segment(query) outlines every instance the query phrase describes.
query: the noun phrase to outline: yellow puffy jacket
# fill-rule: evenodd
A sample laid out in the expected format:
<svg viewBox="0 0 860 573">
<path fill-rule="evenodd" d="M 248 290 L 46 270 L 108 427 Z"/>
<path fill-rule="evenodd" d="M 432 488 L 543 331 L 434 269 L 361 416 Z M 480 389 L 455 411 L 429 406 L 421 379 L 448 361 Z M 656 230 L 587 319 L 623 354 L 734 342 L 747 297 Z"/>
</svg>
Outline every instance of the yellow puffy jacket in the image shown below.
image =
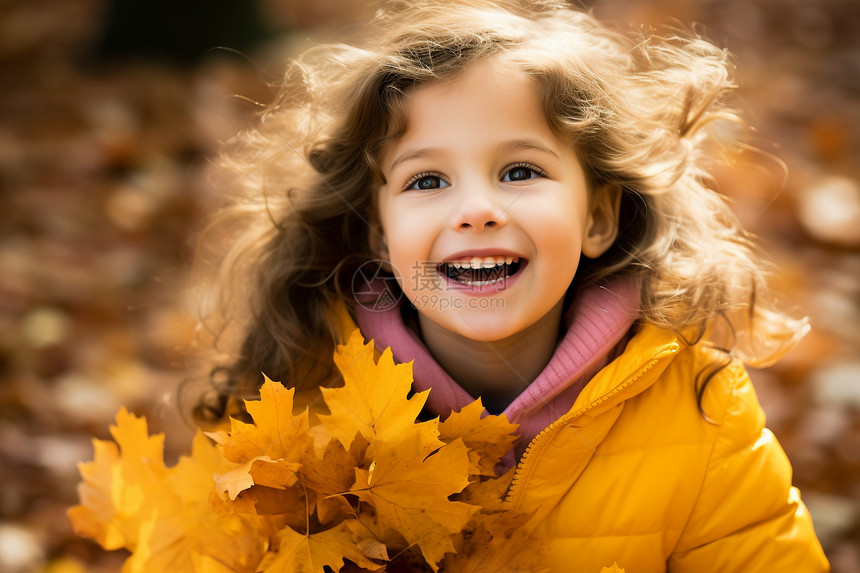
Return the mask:
<svg viewBox="0 0 860 573">
<path fill-rule="evenodd" d="M 549 563 L 553 572 L 594 573 L 623 569 L 624 573 L 810 573 L 830 570 L 798 491 L 791 486 L 791 467 L 780 445 L 764 424 L 764 415 L 743 365 L 735 361 L 711 380 L 702 403 L 709 422 L 698 411 L 694 385 L 697 374 L 719 357 L 701 345 L 689 347 L 672 334 L 646 325 L 631 339 L 623 354 L 597 374 L 585 387 L 570 411 L 533 439 L 518 464 L 508 496 L 515 509 L 535 514 L 529 524 L 540 537 L 550 540 Z M 340 332 L 352 332 L 356 324 L 342 311 L 337 318 Z"/>
<path fill-rule="evenodd" d="M 597 573 L 615 563 L 627 573 L 733 573 L 802 573 L 830 570 L 798 491 L 791 486 L 791 467 L 777 440 L 764 426 L 764 416 L 747 373 L 740 363 L 733 363 L 714 377 L 704 395 L 703 408 L 711 422 L 705 420 L 698 411 L 693 383 L 697 373 L 716 358 L 705 348 L 683 346 L 674 335 L 646 326 L 629 343 L 624 353 L 599 373 L 584 388 L 571 410 L 534 439 L 518 464 L 508 498 L 517 509 L 535 513 L 531 527 L 550 540 L 550 562 L 553 571 Z"/>
</svg>

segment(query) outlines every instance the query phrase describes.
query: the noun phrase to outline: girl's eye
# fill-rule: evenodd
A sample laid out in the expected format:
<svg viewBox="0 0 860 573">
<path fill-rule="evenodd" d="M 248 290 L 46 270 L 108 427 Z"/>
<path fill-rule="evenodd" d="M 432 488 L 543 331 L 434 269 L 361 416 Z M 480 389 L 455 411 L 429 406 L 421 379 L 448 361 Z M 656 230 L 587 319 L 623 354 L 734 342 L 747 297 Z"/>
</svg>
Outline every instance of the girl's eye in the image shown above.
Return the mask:
<svg viewBox="0 0 860 573">
<path fill-rule="evenodd" d="M 427 174 L 421 174 L 414 177 L 406 184 L 405 190 L 417 190 L 422 191 L 439 189 L 449 187 L 450 184 L 437 175 Z"/>
<path fill-rule="evenodd" d="M 543 172 L 539 169 L 537 167 L 525 164 L 511 166 L 502 178 L 503 181 L 508 182 L 522 181 L 545 176 Z"/>
</svg>

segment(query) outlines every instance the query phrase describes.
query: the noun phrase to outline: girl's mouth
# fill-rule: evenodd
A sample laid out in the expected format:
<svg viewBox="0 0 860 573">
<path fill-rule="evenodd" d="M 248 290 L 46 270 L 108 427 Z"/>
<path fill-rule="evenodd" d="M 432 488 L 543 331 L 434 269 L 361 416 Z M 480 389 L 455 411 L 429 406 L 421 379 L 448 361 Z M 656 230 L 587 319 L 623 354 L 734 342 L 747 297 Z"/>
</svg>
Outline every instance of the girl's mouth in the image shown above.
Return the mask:
<svg viewBox="0 0 860 573">
<path fill-rule="evenodd" d="M 499 257 L 477 257 L 450 262 L 444 262 L 439 267 L 439 272 L 454 282 L 470 287 L 481 287 L 499 284 L 513 276 L 522 269 L 526 261 L 516 257 Z"/>
</svg>

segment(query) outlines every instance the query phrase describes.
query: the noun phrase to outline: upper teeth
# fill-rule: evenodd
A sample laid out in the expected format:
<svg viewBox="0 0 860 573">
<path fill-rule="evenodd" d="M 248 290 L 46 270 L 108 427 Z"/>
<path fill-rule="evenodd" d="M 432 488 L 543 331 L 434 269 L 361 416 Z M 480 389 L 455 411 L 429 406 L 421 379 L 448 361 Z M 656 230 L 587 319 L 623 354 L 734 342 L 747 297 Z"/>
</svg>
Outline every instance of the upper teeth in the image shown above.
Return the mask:
<svg viewBox="0 0 860 573">
<path fill-rule="evenodd" d="M 470 269 L 493 268 L 493 267 L 505 264 L 511 264 L 520 260 L 516 257 L 473 257 L 472 259 L 456 261 L 445 263 L 459 269 Z"/>
</svg>

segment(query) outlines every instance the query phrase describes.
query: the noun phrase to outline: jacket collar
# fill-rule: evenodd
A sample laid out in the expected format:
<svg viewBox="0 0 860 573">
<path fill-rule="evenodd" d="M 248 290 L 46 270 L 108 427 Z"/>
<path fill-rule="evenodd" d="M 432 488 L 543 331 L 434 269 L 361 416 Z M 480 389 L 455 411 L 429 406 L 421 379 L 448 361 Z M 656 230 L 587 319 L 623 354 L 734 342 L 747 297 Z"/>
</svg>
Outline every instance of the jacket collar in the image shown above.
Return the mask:
<svg viewBox="0 0 860 573">
<path fill-rule="evenodd" d="M 562 418 L 573 423 L 577 418 L 596 415 L 648 389 L 657 379 L 684 345 L 674 333 L 649 325 L 642 325 L 629 342 L 623 353 L 599 372 L 582 391 L 568 413 Z"/>
<path fill-rule="evenodd" d="M 569 411 L 532 440 L 519 462 L 506 498 L 514 510 L 533 514 L 525 528 L 531 529 L 545 517 L 560 496 L 564 494 L 580 476 L 621 414 L 625 402 L 648 389 L 656 382 L 683 346 L 673 334 L 645 324 L 629 342 L 623 354 L 607 366 L 590 381 Z M 556 439 L 563 432 L 567 433 L 568 439 Z M 561 467 L 565 468 L 563 472 L 556 471 Z"/>
</svg>

